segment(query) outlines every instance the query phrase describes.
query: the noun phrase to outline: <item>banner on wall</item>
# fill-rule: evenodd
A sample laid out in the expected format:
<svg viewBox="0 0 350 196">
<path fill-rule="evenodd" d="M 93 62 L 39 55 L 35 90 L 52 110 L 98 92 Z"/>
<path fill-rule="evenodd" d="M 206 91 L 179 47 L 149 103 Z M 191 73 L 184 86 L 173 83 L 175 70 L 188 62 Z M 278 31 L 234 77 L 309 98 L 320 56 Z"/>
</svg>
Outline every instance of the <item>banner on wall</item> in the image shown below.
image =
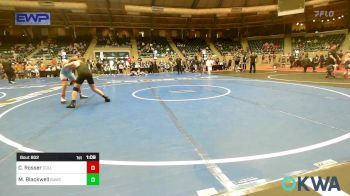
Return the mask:
<svg viewBox="0 0 350 196">
<path fill-rule="evenodd" d="M 30 26 L 34 25 L 37 26 L 44 26 L 51 25 L 51 14 L 48 12 L 16 12 L 15 15 L 15 25 L 19 25 Z"/>
</svg>

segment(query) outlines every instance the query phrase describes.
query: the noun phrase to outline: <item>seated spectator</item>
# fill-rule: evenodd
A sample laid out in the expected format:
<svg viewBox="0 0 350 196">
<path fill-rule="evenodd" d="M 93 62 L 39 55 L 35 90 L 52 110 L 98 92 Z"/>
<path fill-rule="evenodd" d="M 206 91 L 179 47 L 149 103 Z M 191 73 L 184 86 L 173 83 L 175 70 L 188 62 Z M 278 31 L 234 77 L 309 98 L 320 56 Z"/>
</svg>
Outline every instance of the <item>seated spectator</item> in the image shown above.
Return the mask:
<svg viewBox="0 0 350 196">
<path fill-rule="evenodd" d="M 140 37 L 137 40 L 137 44 L 139 56 L 145 58 L 156 58 L 161 57 L 163 58 L 174 54 L 175 53 L 171 48 L 166 38 L 162 37 L 154 37 L 150 38 Z"/>
<path fill-rule="evenodd" d="M 192 57 L 196 55 L 196 53 L 198 53 L 204 49 L 205 49 L 210 56 L 211 52 L 205 40 L 200 38 L 192 38 L 190 39 L 183 39 L 185 40 L 179 39 L 174 39 L 175 44 L 176 44 L 180 51 L 182 51 L 183 55 L 188 58 L 188 57 Z"/>
<path fill-rule="evenodd" d="M 102 36 L 98 38 L 97 47 L 131 47 L 131 45 L 130 38 L 125 37 L 120 37 L 112 35 L 107 35 L 109 36 Z"/>
<path fill-rule="evenodd" d="M 275 38 L 277 39 L 272 39 L 254 40 L 249 40 L 248 42 L 250 51 L 258 54 L 265 53 L 282 53 L 284 49 L 284 42 L 283 38 Z"/>
<path fill-rule="evenodd" d="M 230 39 L 218 38 L 220 39 L 213 40 L 213 42 L 218 51 L 223 55 L 230 55 L 235 52 L 242 48 L 240 41 L 235 41 Z"/>
<path fill-rule="evenodd" d="M 306 52 L 326 51 L 329 50 L 330 44 L 331 43 L 336 43 L 338 46 L 341 45 L 345 38 L 345 34 L 334 34 L 332 35 L 317 36 L 309 37 L 296 37 L 292 38 L 292 47 L 293 51 L 298 50 L 300 50 Z"/>
</svg>

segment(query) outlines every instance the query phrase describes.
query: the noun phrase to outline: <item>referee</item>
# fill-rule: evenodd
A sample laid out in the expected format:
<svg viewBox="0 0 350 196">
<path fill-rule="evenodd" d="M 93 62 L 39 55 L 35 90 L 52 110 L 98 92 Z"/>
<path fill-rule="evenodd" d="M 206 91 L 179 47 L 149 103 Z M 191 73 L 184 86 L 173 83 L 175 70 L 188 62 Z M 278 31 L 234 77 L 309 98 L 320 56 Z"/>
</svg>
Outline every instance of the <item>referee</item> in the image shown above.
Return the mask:
<svg viewBox="0 0 350 196">
<path fill-rule="evenodd" d="M 16 77 L 15 72 L 12 66 L 12 64 L 8 57 L 5 57 L 3 61 L 2 62 L 3 68 L 10 84 L 15 84 L 15 79 Z"/>
<path fill-rule="evenodd" d="M 254 51 L 250 56 L 250 72 L 248 73 L 252 73 L 252 69 L 253 69 L 253 73 L 257 72 L 256 71 L 256 62 L 257 56 Z"/>
<path fill-rule="evenodd" d="M 176 60 L 175 59 L 176 63 L 176 68 L 179 75 L 181 73 L 182 75 L 183 71 L 181 63 L 181 58 L 178 56 Z"/>
</svg>

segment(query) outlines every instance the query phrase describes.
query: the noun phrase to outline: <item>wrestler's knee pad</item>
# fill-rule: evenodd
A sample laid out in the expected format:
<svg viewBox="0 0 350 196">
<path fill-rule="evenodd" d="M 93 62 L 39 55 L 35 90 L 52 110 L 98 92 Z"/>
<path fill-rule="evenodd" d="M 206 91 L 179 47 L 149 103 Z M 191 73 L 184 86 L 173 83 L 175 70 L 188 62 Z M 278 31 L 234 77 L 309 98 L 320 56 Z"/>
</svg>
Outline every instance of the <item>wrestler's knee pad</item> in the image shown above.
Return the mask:
<svg viewBox="0 0 350 196">
<path fill-rule="evenodd" d="M 78 87 L 73 87 L 73 91 L 79 92 L 80 90 L 80 88 Z"/>
</svg>

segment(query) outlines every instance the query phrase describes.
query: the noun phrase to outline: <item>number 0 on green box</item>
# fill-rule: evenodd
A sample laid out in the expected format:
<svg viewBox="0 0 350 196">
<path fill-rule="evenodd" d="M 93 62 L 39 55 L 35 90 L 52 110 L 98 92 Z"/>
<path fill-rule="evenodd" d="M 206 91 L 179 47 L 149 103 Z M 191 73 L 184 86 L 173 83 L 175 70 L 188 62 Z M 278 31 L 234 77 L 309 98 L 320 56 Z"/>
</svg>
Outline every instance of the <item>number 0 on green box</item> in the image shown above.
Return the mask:
<svg viewBox="0 0 350 196">
<path fill-rule="evenodd" d="M 93 185 L 91 186 L 99 185 L 99 174 L 87 174 L 87 185 L 89 186 Z"/>
</svg>

